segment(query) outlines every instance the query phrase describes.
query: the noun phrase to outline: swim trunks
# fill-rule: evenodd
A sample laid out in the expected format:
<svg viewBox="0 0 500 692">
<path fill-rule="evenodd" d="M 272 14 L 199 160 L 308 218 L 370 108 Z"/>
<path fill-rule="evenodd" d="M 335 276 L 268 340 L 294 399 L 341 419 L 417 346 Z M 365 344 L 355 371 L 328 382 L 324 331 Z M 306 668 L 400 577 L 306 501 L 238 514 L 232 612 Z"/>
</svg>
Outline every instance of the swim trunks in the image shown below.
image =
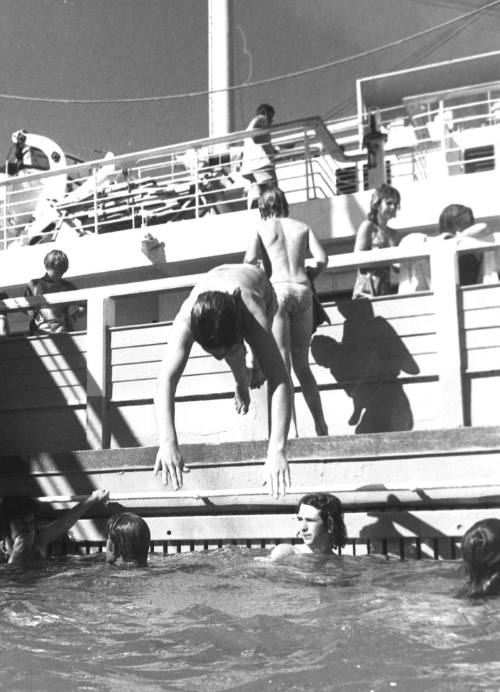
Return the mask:
<svg viewBox="0 0 500 692">
<path fill-rule="evenodd" d="M 312 305 L 312 290 L 308 285 L 287 281 L 272 282 L 275 291 L 278 304 L 278 308 L 287 312 L 291 315 L 298 314 L 309 309 Z"/>
</svg>

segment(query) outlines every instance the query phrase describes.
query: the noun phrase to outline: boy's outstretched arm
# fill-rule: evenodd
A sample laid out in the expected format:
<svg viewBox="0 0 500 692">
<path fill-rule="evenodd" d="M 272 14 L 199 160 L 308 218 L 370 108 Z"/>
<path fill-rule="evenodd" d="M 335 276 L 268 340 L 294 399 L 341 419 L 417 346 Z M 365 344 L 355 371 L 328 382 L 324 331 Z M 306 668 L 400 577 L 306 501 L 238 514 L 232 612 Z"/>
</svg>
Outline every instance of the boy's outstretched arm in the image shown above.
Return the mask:
<svg viewBox="0 0 500 692">
<path fill-rule="evenodd" d="M 65 534 L 74 524 L 79 519 L 92 507 L 99 502 L 106 504 L 109 498 L 109 491 L 101 489 L 97 489 L 84 500 L 71 509 L 66 512 L 60 517 L 46 526 L 39 528 L 38 533 L 38 542 L 45 546 Z"/>
<path fill-rule="evenodd" d="M 160 372 L 155 399 L 155 409 L 159 440 L 159 446 L 154 467 L 154 474 L 161 472 L 163 483 L 167 484 L 170 475 L 173 488 L 176 490 L 182 487 L 183 472 L 189 471 L 185 466 L 183 457 L 179 449 L 175 424 L 175 394 L 178 382 L 183 372 L 193 344 L 193 338 L 189 328 L 183 319 L 178 315 L 173 324 Z"/>
</svg>

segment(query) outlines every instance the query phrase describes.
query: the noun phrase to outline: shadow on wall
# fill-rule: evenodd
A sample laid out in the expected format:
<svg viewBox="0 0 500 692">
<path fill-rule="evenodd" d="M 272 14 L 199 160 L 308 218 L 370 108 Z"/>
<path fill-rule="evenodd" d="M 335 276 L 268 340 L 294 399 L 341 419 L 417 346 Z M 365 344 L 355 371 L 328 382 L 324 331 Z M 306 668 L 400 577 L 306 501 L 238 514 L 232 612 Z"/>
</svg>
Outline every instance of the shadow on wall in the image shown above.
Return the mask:
<svg viewBox="0 0 500 692">
<path fill-rule="evenodd" d="M 403 540 L 407 544 L 399 547 L 400 557 L 413 558 L 422 558 L 422 553 L 428 556 L 433 553 L 435 558 L 451 559 L 455 557 L 453 544 L 454 540 L 435 527 L 416 516 L 412 512 L 404 510 L 396 495 L 388 494 L 386 504 L 388 510 L 368 512 L 366 516 L 374 518 L 375 522 L 365 525 L 360 532 L 360 539 L 370 542 L 371 552 L 375 553 L 388 554 L 388 543 L 397 539 Z M 427 550 L 421 550 L 427 544 Z"/>
<path fill-rule="evenodd" d="M 337 303 L 337 308 L 344 318 L 343 335 L 340 343 L 332 337 L 321 335 L 314 336 L 311 345 L 311 352 L 317 364 L 329 369 L 333 377 L 353 400 L 353 410 L 348 424 L 355 427 L 355 434 L 412 430 L 414 422 L 410 404 L 398 377 L 401 372 L 413 375 L 420 373 L 417 364 L 392 326 L 382 317 L 374 315 L 372 303 L 367 298 Z"/>
</svg>

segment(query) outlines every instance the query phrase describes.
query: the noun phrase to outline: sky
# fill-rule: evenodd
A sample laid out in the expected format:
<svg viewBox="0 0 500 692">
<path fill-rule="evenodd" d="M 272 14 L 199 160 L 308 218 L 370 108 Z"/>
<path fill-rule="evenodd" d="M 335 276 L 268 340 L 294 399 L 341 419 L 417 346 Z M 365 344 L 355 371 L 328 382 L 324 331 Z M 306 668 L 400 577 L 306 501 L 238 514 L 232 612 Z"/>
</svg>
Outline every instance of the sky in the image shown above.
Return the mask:
<svg viewBox="0 0 500 692">
<path fill-rule="evenodd" d="M 116 155 L 208 136 L 207 96 L 201 96 L 131 104 L 69 104 L 36 102 L 32 98 L 88 99 L 139 98 L 191 93 L 207 90 L 207 0 L 0 0 L 0 49 L 2 68 L 0 83 L 0 142 L 6 156 L 12 131 L 23 129 L 52 138 L 66 151 L 88 161 L 112 150 Z M 271 78 L 345 58 L 425 30 L 487 4 L 486 0 L 231 0 L 235 85 Z M 326 117 L 354 114 L 355 78 L 498 49 L 500 3 L 485 12 L 413 41 L 310 74 L 234 91 L 234 130 L 245 128 L 259 102 L 271 102 L 276 108 L 277 122 L 319 114 Z M 7 99 L 5 95 L 29 97 L 23 101 Z"/>
</svg>

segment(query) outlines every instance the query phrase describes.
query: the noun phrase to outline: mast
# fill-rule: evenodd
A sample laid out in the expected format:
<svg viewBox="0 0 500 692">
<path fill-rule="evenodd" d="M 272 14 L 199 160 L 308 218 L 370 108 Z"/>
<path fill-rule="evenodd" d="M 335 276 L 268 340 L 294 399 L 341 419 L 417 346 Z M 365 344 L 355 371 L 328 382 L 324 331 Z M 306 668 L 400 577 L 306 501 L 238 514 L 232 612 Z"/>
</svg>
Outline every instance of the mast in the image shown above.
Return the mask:
<svg viewBox="0 0 500 692">
<path fill-rule="evenodd" d="M 208 0 L 208 86 L 210 91 L 223 89 L 214 94 L 210 93 L 208 98 L 209 120 L 209 136 L 213 137 L 227 134 L 233 130 L 232 105 L 231 93 L 227 90 L 232 81 L 231 28 L 231 0 Z"/>
</svg>

